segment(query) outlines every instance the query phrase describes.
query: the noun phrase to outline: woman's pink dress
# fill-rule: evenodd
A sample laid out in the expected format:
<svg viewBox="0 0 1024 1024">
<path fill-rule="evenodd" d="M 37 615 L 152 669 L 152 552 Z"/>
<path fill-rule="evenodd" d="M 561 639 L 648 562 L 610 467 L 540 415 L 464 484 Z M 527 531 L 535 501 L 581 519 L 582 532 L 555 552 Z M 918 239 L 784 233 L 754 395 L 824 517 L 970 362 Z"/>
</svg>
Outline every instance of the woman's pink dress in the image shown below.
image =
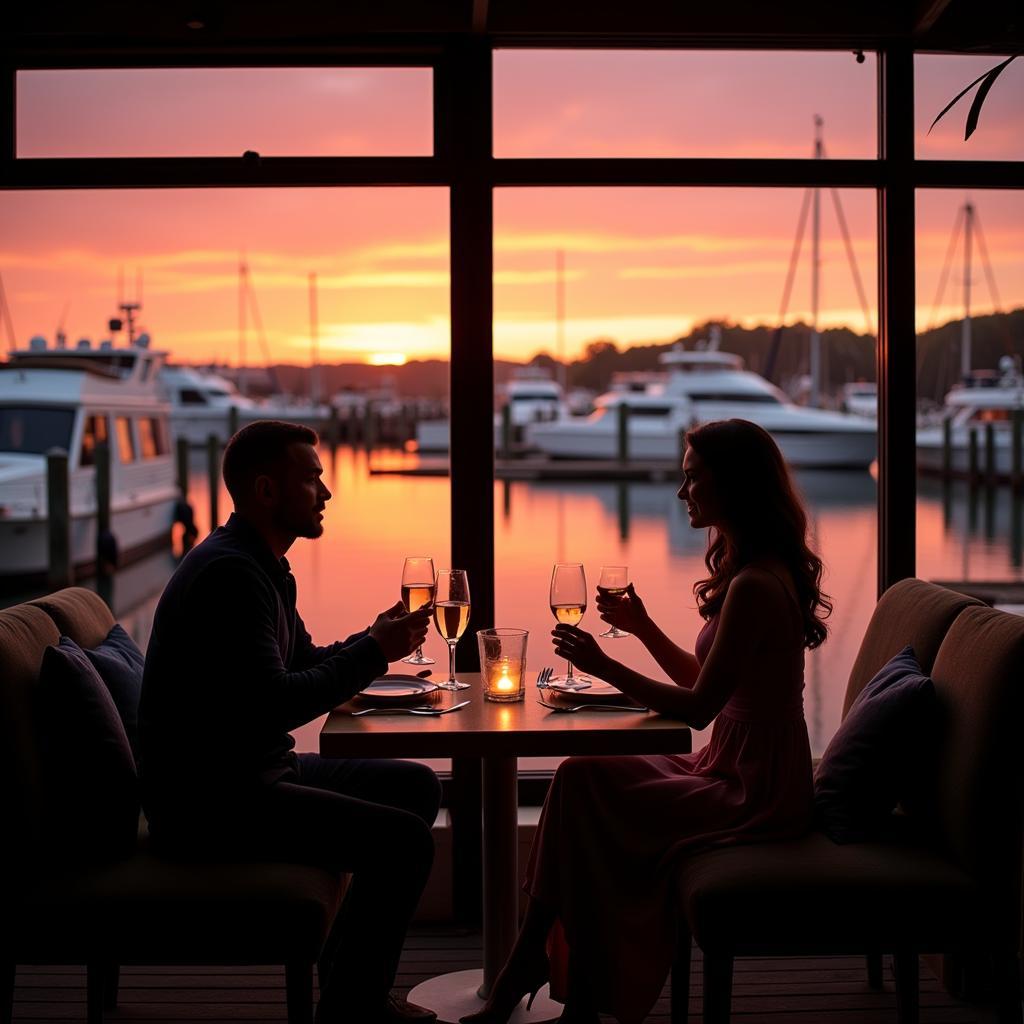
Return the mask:
<svg viewBox="0 0 1024 1024">
<path fill-rule="evenodd" d="M 678 916 L 673 883 L 676 865 L 685 855 L 710 847 L 792 837 L 808 829 L 812 803 L 811 757 L 802 706 L 803 649 L 795 645 L 791 666 L 777 674 L 778 685 L 766 690 L 758 677 L 743 680 L 715 720 L 709 743 L 696 753 L 678 755 L 577 757 L 565 761 L 557 771 L 543 809 L 527 869 L 525 888 L 531 896 L 556 907 L 562 931 L 601 1011 L 614 1015 L 622 1024 L 643 1022 L 662 990 L 673 958 Z M 551 944 L 553 993 L 566 992 L 567 949 L 556 926 Z M 712 647 L 718 619 L 707 621 L 694 646 L 700 664 Z"/>
</svg>

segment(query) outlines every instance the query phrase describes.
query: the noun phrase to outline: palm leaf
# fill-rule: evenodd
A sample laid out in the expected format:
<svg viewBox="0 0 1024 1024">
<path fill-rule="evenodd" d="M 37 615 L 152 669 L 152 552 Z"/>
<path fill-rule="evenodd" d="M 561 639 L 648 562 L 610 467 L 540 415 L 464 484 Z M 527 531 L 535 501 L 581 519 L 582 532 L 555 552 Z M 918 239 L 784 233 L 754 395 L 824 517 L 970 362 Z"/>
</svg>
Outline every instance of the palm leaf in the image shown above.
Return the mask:
<svg viewBox="0 0 1024 1024">
<path fill-rule="evenodd" d="M 928 130 L 928 134 L 952 107 L 972 89 L 980 83 L 984 82 L 972 104 L 968 119 L 968 125 L 964 140 L 970 137 L 976 127 L 982 104 L 990 89 L 992 84 L 1006 66 L 1022 54 L 1013 55 L 1003 62 L 979 76 L 957 94 L 940 112 L 933 121 Z"/>
<path fill-rule="evenodd" d="M 965 127 L 965 141 L 969 139 L 976 128 L 984 101 L 994 82 L 1005 68 L 1018 56 L 1014 55 L 989 71 L 980 86 L 969 111 Z"/>
</svg>

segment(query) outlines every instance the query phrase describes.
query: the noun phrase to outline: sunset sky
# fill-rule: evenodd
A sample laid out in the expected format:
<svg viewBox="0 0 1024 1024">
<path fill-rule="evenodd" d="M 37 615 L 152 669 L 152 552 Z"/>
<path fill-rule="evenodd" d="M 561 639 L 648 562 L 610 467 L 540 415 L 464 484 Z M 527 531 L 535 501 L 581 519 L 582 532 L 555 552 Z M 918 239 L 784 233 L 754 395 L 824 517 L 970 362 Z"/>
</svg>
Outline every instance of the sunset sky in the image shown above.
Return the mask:
<svg viewBox="0 0 1024 1024">
<path fill-rule="evenodd" d="M 179 360 L 239 360 L 239 260 L 247 261 L 265 329 L 266 352 L 273 361 L 307 362 L 309 355 L 308 275 L 317 274 L 321 357 L 325 362 L 448 356 L 448 215 L 445 189 L 281 189 L 0 193 L 0 267 L 19 345 L 38 332 L 51 339 L 62 320 L 70 339 L 99 337 L 117 302 L 119 273 L 129 299 L 141 279 L 144 326 Z M 556 253 L 565 252 L 565 355 L 600 337 L 623 344 L 666 340 L 711 317 L 746 323 L 776 322 L 803 194 L 800 190 L 656 189 L 500 190 L 496 196 L 495 335 L 498 356 L 525 360 L 541 349 L 556 353 Z M 824 117 L 827 156 L 871 158 L 874 154 L 875 58 L 858 65 L 851 54 L 622 53 L 501 51 L 495 57 L 495 155 L 500 156 L 799 156 L 812 154 L 814 114 Z M 244 69 L 197 71 L 30 72 L 18 75 L 18 155 L 231 155 L 250 148 L 267 155 L 405 155 L 431 152 L 430 73 L 422 69 Z M 955 111 L 926 139 L 927 125 L 950 97 L 996 61 L 992 58 L 918 58 L 917 153 L 926 158 L 1024 159 L 1024 60 L 1010 67 L 991 92 L 977 135 L 962 142 L 964 111 Z M 942 307 L 933 310 L 936 287 L 963 192 L 932 192 L 918 197 L 918 321 L 921 328 L 961 315 L 959 256 Z M 1024 191 L 973 194 L 1003 309 L 1024 304 Z M 822 193 L 822 322 L 866 330 L 828 190 Z M 840 197 L 875 321 L 874 193 L 844 189 Z M 786 319 L 810 315 L 809 236 Z M 974 311 L 994 308 L 975 253 Z M 265 361 L 250 317 L 247 360 Z"/>
</svg>

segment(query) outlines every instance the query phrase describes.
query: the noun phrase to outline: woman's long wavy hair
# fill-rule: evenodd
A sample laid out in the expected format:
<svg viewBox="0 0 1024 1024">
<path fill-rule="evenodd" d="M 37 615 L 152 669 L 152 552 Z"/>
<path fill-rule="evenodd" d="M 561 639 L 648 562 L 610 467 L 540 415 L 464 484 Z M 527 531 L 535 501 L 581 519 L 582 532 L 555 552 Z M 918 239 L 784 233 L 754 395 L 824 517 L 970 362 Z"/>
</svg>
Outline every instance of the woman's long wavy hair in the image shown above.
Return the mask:
<svg viewBox="0 0 1024 1024">
<path fill-rule="evenodd" d="M 807 544 L 808 519 L 779 448 L 769 433 L 756 424 L 739 418 L 707 423 L 687 433 L 686 442 L 697 453 L 713 483 L 725 530 L 711 528 L 705 562 L 710 576 L 693 584 L 700 614 L 707 620 L 721 610 L 729 583 L 744 566 L 760 557 L 778 557 L 791 573 L 802 617 L 805 647 L 813 649 L 825 641 L 828 631 L 824 619 L 832 613 L 832 602 L 821 590 L 823 562 Z"/>
</svg>

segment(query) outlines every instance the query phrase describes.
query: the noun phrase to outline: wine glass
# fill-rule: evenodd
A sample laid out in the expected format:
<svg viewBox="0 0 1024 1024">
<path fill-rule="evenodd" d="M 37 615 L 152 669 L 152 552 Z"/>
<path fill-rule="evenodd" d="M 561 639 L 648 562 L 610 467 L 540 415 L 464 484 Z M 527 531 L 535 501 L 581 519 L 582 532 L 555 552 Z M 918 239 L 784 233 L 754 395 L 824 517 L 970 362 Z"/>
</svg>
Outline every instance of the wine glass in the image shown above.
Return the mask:
<svg viewBox="0 0 1024 1024">
<path fill-rule="evenodd" d="M 407 612 L 412 612 L 434 601 L 435 573 L 432 558 L 424 556 L 406 557 L 403 568 L 401 590 L 402 601 Z M 423 654 L 421 645 L 414 654 L 402 659 L 403 663 L 420 666 L 435 664 L 435 660 Z"/>
<path fill-rule="evenodd" d="M 435 587 L 434 620 L 438 632 L 449 646 L 449 670 L 448 679 L 437 684 L 440 688 L 453 691 L 469 688 L 469 684 L 457 680 L 455 676 L 455 650 L 459 639 L 465 631 L 470 617 L 470 594 L 466 572 L 462 570 L 440 570 L 437 574 Z"/>
<path fill-rule="evenodd" d="M 629 580 L 628 566 L 603 566 L 597 588 L 603 597 L 621 601 L 625 597 Z M 605 631 L 599 635 L 603 638 L 616 638 L 629 637 L 629 633 L 612 625 Z"/>
<path fill-rule="evenodd" d="M 575 626 L 580 622 L 587 607 L 587 588 L 583 564 L 578 563 L 556 563 L 553 568 L 550 589 L 550 607 L 557 622 Z M 582 675 L 574 675 L 572 661 L 567 661 L 568 668 L 565 676 L 556 677 L 549 682 L 559 684 L 561 688 L 573 690 L 588 688 L 591 684 L 590 678 Z"/>
</svg>

